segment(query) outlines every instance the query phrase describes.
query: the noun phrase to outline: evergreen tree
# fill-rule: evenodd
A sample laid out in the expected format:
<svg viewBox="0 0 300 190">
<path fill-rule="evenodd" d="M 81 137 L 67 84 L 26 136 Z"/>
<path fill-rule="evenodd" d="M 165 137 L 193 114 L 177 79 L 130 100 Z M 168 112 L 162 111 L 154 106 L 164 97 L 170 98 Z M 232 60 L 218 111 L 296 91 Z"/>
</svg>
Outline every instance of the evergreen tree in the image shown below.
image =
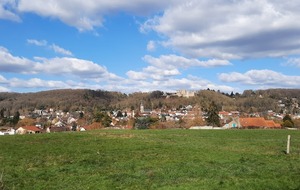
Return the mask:
<svg viewBox="0 0 300 190">
<path fill-rule="evenodd" d="M 105 114 L 104 112 L 103 117 L 101 122 L 104 127 L 109 127 L 112 121 L 111 117 L 106 113 Z"/>
<path fill-rule="evenodd" d="M 97 112 L 94 112 L 93 116 L 93 120 L 96 122 L 101 122 L 101 121 L 103 117 L 103 113 L 99 111 L 95 111 Z"/>
<path fill-rule="evenodd" d="M 220 122 L 218 113 L 219 111 L 217 106 L 214 101 L 210 104 L 210 105 L 208 109 L 206 122 L 208 123 L 206 124 L 212 126 L 217 127 L 215 126 L 220 127 Z"/>
<path fill-rule="evenodd" d="M 94 121 L 97 122 L 101 122 L 104 127 L 109 127 L 112 121 L 111 117 L 105 112 L 101 112 L 97 111 L 96 113 L 95 111 L 93 118 L 94 116 Z"/>
<path fill-rule="evenodd" d="M 134 128 L 137 129 L 149 129 L 151 125 L 152 125 L 158 121 L 158 118 L 154 118 L 147 116 L 149 117 L 144 117 L 136 118 Z"/>
<path fill-rule="evenodd" d="M 0 111 L 0 119 L 3 119 L 4 117 L 4 113 L 5 109 L 3 107 Z"/>
<path fill-rule="evenodd" d="M 282 127 L 289 128 L 293 128 L 294 127 L 293 123 L 289 120 L 285 120 L 287 121 L 284 121 L 282 125 L 284 126 Z"/>
<path fill-rule="evenodd" d="M 12 119 L 12 124 L 15 126 L 19 121 L 20 117 L 20 113 L 18 111 L 16 112 L 15 113 Z"/>
<path fill-rule="evenodd" d="M 283 119 L 283 127 L 292 128 L 294 127 L 294 122 L 293 122 L 291 117 L 289 116 L 291 115 L 286 114 Z"/>
</svg>

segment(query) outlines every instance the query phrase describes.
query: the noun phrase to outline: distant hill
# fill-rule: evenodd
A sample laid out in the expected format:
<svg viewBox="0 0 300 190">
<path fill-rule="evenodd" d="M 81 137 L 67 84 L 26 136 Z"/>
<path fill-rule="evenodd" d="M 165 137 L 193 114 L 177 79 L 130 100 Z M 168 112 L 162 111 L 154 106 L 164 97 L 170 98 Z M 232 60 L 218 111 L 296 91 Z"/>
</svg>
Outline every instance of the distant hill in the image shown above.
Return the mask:
<svg viewBox="0 0 300 190">
<path fill-rule="evenodd" d="M 285 110 L 291 113 L 299 113 L 298 103 L 300 102 L 300 89 L 267 89 L 265 90 L 255 90 L 257 91 L 249 90 L 245 90 L 241 96 L 242 97 L 238 99 L 239 105 L 247 109 L 251 108 L 255 110 L 260 111 L 272 110 L 278 112 Z"/>
<path fill-rule="evenodd" d="M 268 89 L 266 90 L 257 90 L 256 93 L 276 99 L 289 98 L 287 99 L 295 98 L 300 100 L 300 89 Z"/>
<path fill-rule="evenodd" d="M 186 98 L 180 97 L 176 97 L 166 98 L 161 91 L 155 91 L 147 93 L 138 92 L 130 94 L 126 94 L 118 92 L 105 91 L 101 90 L 77 89 L 65 89 L 61 90 L 56 90 L 44 91 L 33 93 L 0 93 L 0 109 L 5 109 L 11 112 L 20 111 L 21 114 L 25 114 L 29 111 L 33 111 L 35 109 L 43 109 L 52 108 L 57 110 L 70 111 L 83 110 L 88 111 L 92 111 L 95 109 L 101 110 L 132 109 L 138 110 L 142 101 L 145 108 L 152 109 L 160 108 L 163 109 L 173 109 L 188 105 L 197 105 L 204 110 L 207 108 L 211 101 L 213 101 L 218 105 L 220 110 L 237 110 L 243 112 L 250 112 L 272 110 L 279 112 L 283 108 L 279 106 L 279 102 L 285 105 L 285 109 L 298 111 L 298 108 L 295 108 L 296 103 L 300 101 L 300 89 L 284 89 L 250 90 L 246 90 L 241 94 L 227 94 L 210 90 L 201 90 L 197 92 L 195 97 Z"/>
<path fill-rule="evenodd" d="M 120 93 L 116 92 L 98 91 L 82 89 L 75 89 L 77 90 L 69 89 L 65 89 L 63 90 L 57 90 L 45 91 L 33 93 L 0 93 L 0 108 L 5 108 L 13 111 L 20 110 L 29 110 L 51 108 L 58 109 L 66 111 L 76 110 L 91 107 L 108 108 L 115 103 L 114 102 L 126 97 L 127 95 Z"/>
</svg>

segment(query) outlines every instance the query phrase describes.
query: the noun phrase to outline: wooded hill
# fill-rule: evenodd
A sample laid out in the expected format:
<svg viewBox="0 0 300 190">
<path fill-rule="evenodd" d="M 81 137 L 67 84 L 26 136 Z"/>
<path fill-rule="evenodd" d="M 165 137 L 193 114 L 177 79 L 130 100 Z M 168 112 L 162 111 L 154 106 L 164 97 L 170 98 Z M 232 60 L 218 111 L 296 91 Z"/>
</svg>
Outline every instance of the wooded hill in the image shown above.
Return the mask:
<svg viewBox="0 0 300 190">
<path fill-rule="evenodd" d="M 213 100 L 219 108 L 219 110 L 231 111 L 235 110 L 248 113 L 253 112 L 264 112 L 268 110 L 272 110 L 278 112 L 282 112 L 284 109 L 291 113 L 297 113 L 298 109 L 296 105 L 300 100 L 300 89 L 286 89 L 250 90 L 245 90 L 242 94 L 236 93 L 226 94 L 218 91 L 210 90 L 201 90 L 197 92 L 195 97 L 186 98 L 182 97 L 174 97 L 166 98 L 165 93 L 160 91 L 155 91 L 147 93 L 137 92 L 129 94 L 99 90 L 79 89 L 65 89 L 61 90 L 54 90 L 31 93 L 0 93 L 0 109 L 4 109 L 12 114 L 18 110 L 21 114 L 25 114 L 36 109 L 43 109 L 52 108 L 56 110 L 69 111 L 75 111 L 80 110 L 88 112 L 92 111 L 96 109 L 101 110 L 121 110 L 125 109 L 130 110 L 138 110 L 142 101 L 145 108 L 148 109 L 154 109 L 158 108 L 165 109 L 177 109 L 183 106 L 190 105 L 197 105 L 201 107 L 204 112 L 207 108 Z"/>
</svg>

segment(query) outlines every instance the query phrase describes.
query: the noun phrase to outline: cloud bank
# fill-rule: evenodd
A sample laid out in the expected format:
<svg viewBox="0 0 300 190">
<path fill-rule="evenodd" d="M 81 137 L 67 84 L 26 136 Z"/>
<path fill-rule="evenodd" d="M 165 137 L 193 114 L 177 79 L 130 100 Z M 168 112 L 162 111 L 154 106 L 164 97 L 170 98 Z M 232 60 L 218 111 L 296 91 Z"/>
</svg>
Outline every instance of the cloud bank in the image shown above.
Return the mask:
<svg viewBox="0 0 300 190">
<path fill-rule="evenodd" d="M 185 55 L 196 58 L 202 57 L 228 60 L 268 56 L 272 57 L 285 56 L 293 54 L 300 54 L 300 23 L 295 21 L 300 20 L 300 13 L 298 9 L 300 2 L 296 1 L 288 1 L 284 2 L 277 0 L 242 0 L 238 1 L 218 0 L 188 0 L 184 1 L 178 0 L 168 0 L 164 1 L 154 0 L 134 0 L 129 2 L 118 0 L 114 1 L 98 0 L 90 0 L 82 1 L 76 0 L 71 3 L 67 0 L 54 0 L 50 1 L 30 0 L 3 0 L 0 4 L 0 18 L 18 21 L 21 17 L 17 14 L 28 13 L 33 13 L 43 17 L 52 18 L 57 19 L 68 25 L 75 27 L 81 31 L 93 30 L 104 25 L 106 15 L 121 12 L 125 12 L 134 16 L 140 16 L 149 17 L 141 27 L 141 31 L 154 31 L 165 37 L 161 42 L 164 46 L 173 49 Z M 53 50 L 67 54 L 71 53 L 62 50 L 53 44 Z M 154 50 L 154 45 L 151 40 L 148 45 L 148 50 Z"/>
<path fill-rule="evenodd" d="M 269 88 L 280 87 L 284 88 L 299 87 L 300 80 L 300 76 L 291 76 L 285 75 L 281 73 L 270 70 L 251 70 L 244 73 L 235 72 L 229 73 L 222 73 L 219 75 L 219 79 L 224 82 L 239 83 L 239 84 L 248 85 L 256 85 L 260 86 L 264 88 Z"/>
<path fill-rule="evenodd" d="M 229 91 L 235 89 L 225 85 L 220 85 L 197 76 L 190 75 L 186 77 L 181 76 L 183 70 L 197 67 L 206 68 L 218 68 L 226 66 L 233 66 L 235 61 L 269 57 L 283 58 L 287 60 L 284 66 L 300 68 L 300 40 L 300 14 L 299 10 L 300 1 L 258 0 L 184 0 L 167 0 L 163 1 L 155 0 L 134 0 L 130 1 L 116 0 L 112 1 L 100 0 L 73 1 L 63 0 L 42 1 L 38 0 L 1 0 L 0 5 L 0 18 L 16 22 L 22 22 L 22 15 L 29 13 L 45 18 L 58 20 L 67 25 L 76 28 L 81 32 L 88 31 L 94 31 L 105 26 L 105 21 L 108 15 L 123 13 L 137 17 L 138 22 L 142 20 L 139 30 L 145 34 L 154 32 L 156 39 L 147 39 L 146 49 L 148 55 L 143 56 L 141 60 L 148 65 L 138 70 L 129 69 L 122 78 L 109 71 L 104 65 L 88 60 L 76 58 L 72 52 L 53 43 L 49 43 L 45 40 L 28 39 L 27 43 L 33 45 L 47 48 L 64 57 L 55 57 L 49 58 L 41 57 L 29 58 L 13 55 L 4 47 L 0 47 L 0 72 L 15 73 L 23 75 L 34 75 L 31 79 L 25 80 L 24 85 L 29 88 L 31 83 L 38 87 L 45 86 L 51 88 L 56 85 L 62 87 L 83 87 L 102 88 L 125 91 L 143 91 L 160 89 L 165 90 L 171 90 L 183 88 L 190 89 L 199 89 L 208 88 Z M 290 76 L 281 72 L 277 72 L 270 69 L 250 69 L 244 72 L 234 71 L 234 67 L 230 71 L 222 72 L 217 77 L 219 82 L 252 86 L 273 87 L 299 87 L 299 76 Z M 22 79 L 11 78 L 2 76 L 0 80 L 0 91 L 8 90 L 12 87 L 20 86 Z M 73 77 L 67 82 L 59 82 L 59 80 L 46 80 L 35 76 L 40 74 L 66 76 Z M 157 54 L 158 46 L 167 49 L 170 53 Z"/>
<path fill-rule="evenodd" d="M 37 57 L 31 60 L 27 58 L 12 55 L 6 48 L 0 46 L 0 68 L 1 72 L 10 73 L 15 73 L 26 78 L 29 76 L 56 76 L 59 80 L 42 79 L 37 77 L 33 77 L 28 79 L 14 78 L 6 78 L 0 75 L 0 83 L 1 91 L 10 91 L 10 88 L 24 88 L 45 89 L 68 88 L 82 88 L 101 89 L 126 92 L 162 90 L 167 91 L 175 91 L 179 89 L 187 89 L 196 90 L 209 88 L 214 89 L 219 89 L 225 91 L 233 91 L 232 87 L 214 84 L 213 82 L 191 75 L 185 78 L 180 78 L 180 72 L 177 68 L 185 67 L 191 65 L 204 67 L 219 64 L 218 61 L 200 61 L 193 59 L 190 60 L 185 58 L 173 55 L 168 55 L 157 58 L 145 55 L 144 60 L 151 65 L 140 71 L 127 71 L 127 78 L 121 77 L 108 71 L 105 67 L 91 61 L 76 58 L 64 57 L 47 58 Z M 222 65 L 227 65 L 227 62 L 220 61 Z"/>
<path fill-rule="evenodd" d="M 292 1 L 283 2 L 278 0 L 273 1 L 267 0 L 243 0 L 239 1 L 217 0 L 205 0 L 201 1 L 192 0 L 185 1 L 174 6 L 167 8 L 161 16 L 155 16 L 147 21 L 141 26 L 143 30 L 152 30 L 168 38 L 162 42 L 165 46 L 174 48 L 178 51 L 193 57 L 210 57 L 226 59 L 237 59 L 267 56 L 274 57 L 300 53 L 300 24 L 295 21 L 300 19 L 300 12 L 294 7 L 300 7 L 300 2 Z"/>
</svg>

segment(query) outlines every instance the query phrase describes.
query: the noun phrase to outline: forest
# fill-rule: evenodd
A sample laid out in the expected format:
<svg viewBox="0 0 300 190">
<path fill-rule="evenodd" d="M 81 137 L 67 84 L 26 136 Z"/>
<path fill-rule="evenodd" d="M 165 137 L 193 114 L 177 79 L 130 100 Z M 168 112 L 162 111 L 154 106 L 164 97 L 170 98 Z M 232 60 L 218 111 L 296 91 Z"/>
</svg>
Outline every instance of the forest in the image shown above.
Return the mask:
<svg viewBox="0 0 300 190">
<path fill-rule="evenodd" d="M 192 105 L 201 107 L 202 111 L 206 111 L 211 102 L 215 102 L 219 110 L 230 111 L 238 111 L 242 113 L 264 112 L 271 110 L 277 113 L 285 112 L 292 114 L 296 114 L 299 112 L 298 103 L 300 99 L 300 89 L 283 89 L 251 90 L 245 90 L 242 94 L 231 92 L 230 94 L 208 89 L 206 90 L 200 90 L 196 92 L 194 97 L 187 98 L 183 97 L 177 97 L 173 96 L 168 98 L 165 92 L 160 91 L 144 92 L 136 92 L 129 94 L 118 92 L 100 90 L 80 89 L 64 89 L 60 90 L 54 90 L 31 93 L 0 93 L 0 109 L 4 109 L 7 115 L 13 115 L 17 110 L 21 115 L 25 115 L 36 109 L 42 110 L 51 108 L 57 110 L 61 110 L 65 112 L 80 111 L 91 112 L 96 109 L 105 111 L 118 110 L 138 110 L 142 101 L 146 109 L 178 109 L 183 106 Z"/>
</svg>

